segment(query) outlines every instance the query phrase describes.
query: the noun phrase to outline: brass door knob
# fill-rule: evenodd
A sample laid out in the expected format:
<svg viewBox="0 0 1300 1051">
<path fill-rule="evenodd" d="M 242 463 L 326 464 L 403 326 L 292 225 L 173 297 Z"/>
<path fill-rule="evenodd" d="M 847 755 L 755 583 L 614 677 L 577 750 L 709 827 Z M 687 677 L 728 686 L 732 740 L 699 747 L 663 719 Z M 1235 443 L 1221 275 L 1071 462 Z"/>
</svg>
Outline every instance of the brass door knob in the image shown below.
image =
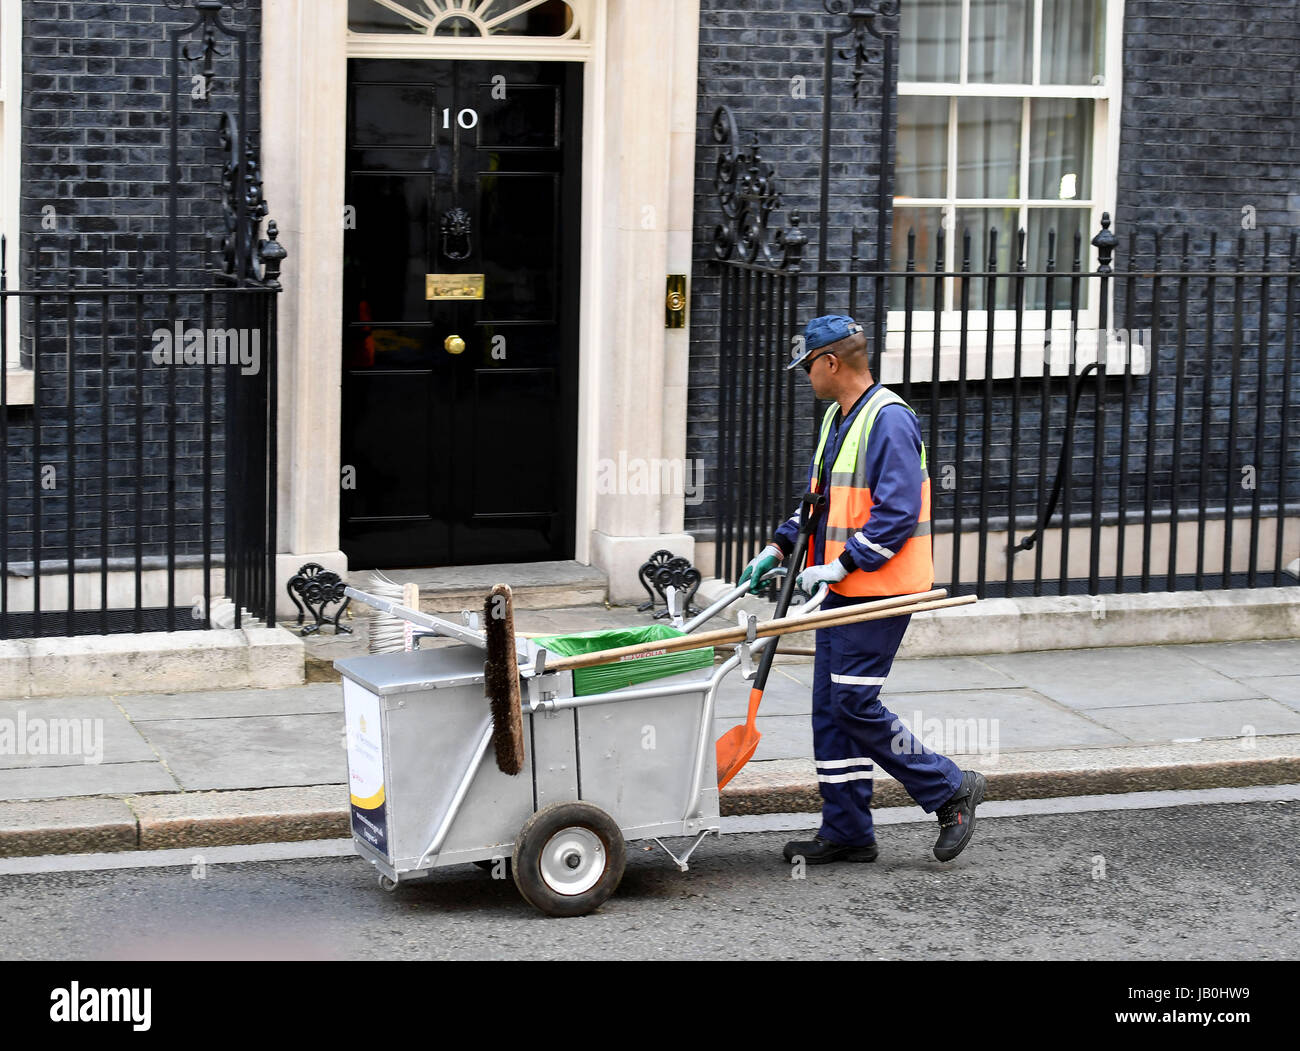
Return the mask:
<svg viewBox="0 0 1300 1051">
<path fill-rule="evenodd" d="M 453 355 L 460 355 L 466 350 L 466 342 L 459 335 L 451 335 L 445 340 L 444 345 L 446 351 Z"/>
</svg>

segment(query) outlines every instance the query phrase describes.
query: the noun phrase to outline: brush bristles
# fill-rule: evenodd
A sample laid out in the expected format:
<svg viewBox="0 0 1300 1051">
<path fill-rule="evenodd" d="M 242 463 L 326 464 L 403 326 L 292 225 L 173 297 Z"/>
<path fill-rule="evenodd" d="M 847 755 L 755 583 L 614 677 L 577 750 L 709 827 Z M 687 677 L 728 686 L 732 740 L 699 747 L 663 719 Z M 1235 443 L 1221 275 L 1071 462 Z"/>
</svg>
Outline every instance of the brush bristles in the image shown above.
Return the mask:
<svg viewBox="0 0 1300 1051">
<path fill-rule="evenodd" d="M 490 703 L 493 725 L 493 742 L 499 769 L 509 775 L 516 775 L 523 770 L 525 761 L 520 689 L 514 628 L 511 590 L 506 584 L 495 586 L 485 601 L 484 624 L 487 647 L 485 667 L 485 693 Z"/>
</svg>

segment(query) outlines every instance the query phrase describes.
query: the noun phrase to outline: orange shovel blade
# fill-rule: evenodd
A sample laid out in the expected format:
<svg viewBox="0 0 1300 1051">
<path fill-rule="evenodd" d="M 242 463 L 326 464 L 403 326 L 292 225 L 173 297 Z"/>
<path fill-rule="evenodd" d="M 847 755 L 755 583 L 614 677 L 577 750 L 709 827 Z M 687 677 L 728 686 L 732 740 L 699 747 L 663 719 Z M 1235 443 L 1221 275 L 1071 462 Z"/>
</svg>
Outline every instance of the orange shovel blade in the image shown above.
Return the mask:
<svg viewBox="0 0 1300 1051">
<path fill-rule="evenodd" d="M 716 742 L 716 763 L 719 790 L 723 788 L 744 766 L 754 755 L 762 736 L 756 727 L 758 705 L 762 695 L 761 691 L 751 690 L 748 718 L 745 724 L 732 728 Z"/>
</svg>

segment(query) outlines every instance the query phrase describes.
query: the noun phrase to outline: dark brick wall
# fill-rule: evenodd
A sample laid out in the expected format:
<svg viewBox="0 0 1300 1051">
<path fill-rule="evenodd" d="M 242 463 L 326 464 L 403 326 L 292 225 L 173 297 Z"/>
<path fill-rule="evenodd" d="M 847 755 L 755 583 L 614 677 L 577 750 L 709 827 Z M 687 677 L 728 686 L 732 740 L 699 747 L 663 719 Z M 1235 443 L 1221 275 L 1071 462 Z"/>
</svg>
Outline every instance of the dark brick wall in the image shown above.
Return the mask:
<svg viewBox="0 0 1300 1051">
<path fill-rule="evenodd" d="M 1219 269 L 1261 269 L 1284 270 L 1300 218 L 1300 103 L 1295 95 L 1300 69 L 1300 13 L 1294 0 L 1200 3 L 1183 0 L 1128 0 L 1125 10 L 1124 77 L 1116 227 L 1128 249 L 1127 234 L 1140 230 L 1132 258 L 1137 269 L 1151 269 L 1158 232 L 1164 269 L 1181 266 L 1184 249 L 1198 270 L 1213 252 Z M 1300 498 L 1300 457 L 1293 420 L 1287 448 L 1282 449 L 1283 380 L 1286 370 L 1286 281 L 1215 280 L 1189 279 L 1186 336 L 1178 339 L 1178 289 L 1162 281 L 1155 375 L 1149 382 L 1156 386 L 1157 402 L 1172 422 L 1178 388 L 1179 342 L 1186 347 L 1181 364 L 1186 411 L 1181 446 L 1176 449 L 1171 425 L 1158 427 L 1153 473 L 1157 491 L 1184 507 L 1250 504 L 1257 491 L 1242 488 L 1241 467 L 1255 468 L 1261 503 L 1275 503 L 1283 483 L 1288 504 Z M 1117 286 L 1116 309 L 1136 329 L 1154 326 L 1152 282 L 1137 279 L 1131 298 L 1127 280 Z M 1300 370 L 1292 366 L 1290 414 L 1300 402 Z M 1145 410 L 1135 420 L 1145 426 Z"/>
<path fill-rule="evenodd" d="M 1300 220 L 1300 136 L 1297 132 L 1296 88 L 1300 74 L 1300 10 L 1294 0 L 1192 2 L 1188 0 L 1127 0 L 1125 9 L 1124 76 L 1117 223 L 1121 228 L 1135 225 L 1204 234 L 1214 229 L 1229 240 L 1242 230 L 1243 207 L 1254 207 L 1257 228 L 1294 227 Z"/>
<path fill-rule="evenodd" d="M 1215 233 L 1219 269 L 1234 267 L 1239 235 L 1246 267 L 1258 265 L 1270 230 L 1272 269 L 1279 269 L 1300 208 L 1300 148 L 1294 87 L 1300 63 L 1300 24 L 1294 2 L 1204 4 L 1169 0 L 1131 0 L 1126 8 L 1121 146 L 1115 227 L 1121 238 L 1116 270 L 1150 268 L 1154 232 L 1162 233 L 1166 268 L 1178 267 L 1182 234 L 1189 233 L 1188 266 L 1204 269 Z M 1174 447 L 1179 378 L 1177 283 L 1163 281 L 1154 377 L 1105 381 L 1104 455 L 1094 462 L 1096 386 L 1090 380 L 1075 428 L 1070 510 L 1089 513 L 1095 496 L 1109 521 L 1124 502 L 1131 522 L 1150 492 L 1155 509 L 1174 501 L 1182 508 L 1248 506 L 1257 491 L 1264 506 L 1276 500 L 1282 478 L 1300 489 L 1300 448 L 1295 425 L 1285 452 L 1280 441 L 1286 291 L 1280 279 L 1270 283 L 1262 374 L 1259 362 L 1261 292 L 1258 280 L 1218 280 L 1211 317 L 1203 278 L 1188 281 L 1186 334 L 1182 342 L 1182 441 Z M 769 39 L 761 16 L 740 14 L 737 2 L 705 0 L 701 43 L 696 256 L 688 454 L 705 461 L 707 480 L 717 479 L 717 282 L 708 244 L 720 211 L 711 189 L 715 157 L 707 125 L 717 103 L 731 105 L 745 134 L 756 132 L 765 158 L 776 167 L 788 211 L 815 212 L 821 96 L 816 30 L 826 21 L 810 0 L 782 0 L 785 46 Z M 1020 517 L 1039 504 L 1039 456 L 1048 459 L 1047 487 L 1055 476 L 1070 389 L 1064 380 L 1025 382 L 1017 401 L 1011 381 L 969 383 L 959 395 L 956 384 L 897 386 L 917 409 L 931 453 L 937 529 L 959 516 L 1005 516 L 1013 504 Z M 875 232 L 870 161 L 862 148 L 836 147 L 831 185 L 841 201 L 865 198 L 864 206 L 838 211 L 832 223 L 831 266 L 844 267 L 846 233 L 854 221 Z M 1131 307 L 1127 280 L 1115 287 L 1116 324 L 1139 329 L 1153 326 L 1151 282 L 1135 279 Z M 686 523 L 702 537 L 711 534 L 718 493 L 714 486 Z M 878 79 L 856 123 L 878 138 Z M 809 100 L 791 100 L 787 79 L 799 72 L 809 76 Z M 960 461 L 960 509 L 940 474 Z M 1153 385 L 1156 411 L 1149 474 L 1146 442 Z M 1256 467 L 1258 491 L 1240 487 L 1240 468 Z M 1300 369 L 1292 368 L 1291 406 L 1300 405 Z M 1241 229 L 1245 205 L 1253 205 L 1256 230 Z M 865 321 L 872 302 L 868 292 L 853 312 Z M 845 298 L 831 296 L 827 309 L 844 309 Z M 810 427 L 795 442 L 807 455 Z M 1128 234 L 1143 231 L 1130 258 Z M 847 80 L 835 88 L 847 110 Z M 1043 413 L 1047 412 L 1047 446 L 1041 442 Z M 1235 330 L 1236 299 L 1240 298 L 1240 333 Z M 985 442 L 985 393 L 991 393 Z M 869 236 L 862 255 L 875 255 Z M 968 354 L 983 356 L 982 340 Z"/>
<path fill-rule="evenodd" d="M 82 3 L 24 0 L 20 279 L 24 289 L 94 285 L 162 287 L 168 282 L 168 247 L 178 247 L 176 283 L 190 287 L 205 283 L 205 269 L 219 265 L 214 249 L 222 232 L 219 114 L 234 108 L 238 49 L 221 37 L 212 91 L 205 104 L 190 98 L 197 65 L 182 65 L 177 236 L 173 243 L 168 222 L 171 31 L 197 21 L 192 8 L 174 10 L 162 2 Z M 206 489 L 219 516 L 224 491 L 224 442 L 217 440 L 206 457 L 205 434 L 220 435 L 224 417 L 223 378 L 209 369 L 156 367 L 149 358 L 151 332 L 178 319 L 195 328 L 203 323 L 201 297 L 147 295 L 137 321 L 135 303 L 124 295 L 77 295 L 72 314 L 74 441 L 69 441 L 68 299 L 48 292 L 41 300 L 39 330 L 31 299 L 23 304 L 24 363 L 31 365 L 35 334 L 39 333 L 38 408 L 16 406 L 8 409 L 8 558 L 31 558 L 34 504 L 41 467 L 53 467 L 54 486 L 42 493 L 43 558 L 65 558 L 70 525 L 77 557 L 99 556 L 103 515 L 107 515 L 111 558 L 135 554 L 137 504 L 145 509 L 141 539 L 145 556 L 163 553 L 171 510 L 180 554 L 202 550 L 202 503 Z M 249 131 L 257 133 L 261 0 L 240 0 L 224 18 L 248 32 Z M 210 303 L 209 324 L 225 325 L 220 297 Z M 137 426 L 144 441 L 144 473 L 135 467 Z M 167 458 L 175 450 L 175 490 L 169 493 Z M 101 479 L 106 458 L 109 480 L 106 494 Z M 34 449 L 38 417 L 41 448 Z"/>
<path fill-rule="evenodd" d="M 174 10 L 162 2 L 76 3 L 24 0 L 22 221 L 24 276 L 31 279 L 37 247 L 42 250 L 42 269 L 56 269 L 61 283 L 73 249 L 81 283 L 98 280 L 99 253 L 106 237 L 116 267 L 136 265 L 136 234 L 145 234 L 147 284 L 164 279 L 169 180 L 171 33 L 196 21 L 192 9 Z M 212 92 L 206 103 L 190 99 L 191 77 L 199 67 L 182 60 L 179 153 L 179 275 L 184 283 L 195 283 L 207 262 L 208 239 L 221 231 L 221 159 L 218 119 L 222 111 L 235 108 L 236 49 L 228 39 L 218 39 L 225 56 L 217 59 Z M 256 132 L 259 112 L 260 0 L 244 0 L 224 18 L 248 32 L 249 131 Z M 117 280 L 134 279 L 121 267 Z"/>
<path fill-rule="evenodd" d="M 706 0 L 701 4 L 696 219 L 691 321 L 692 383 L 688 403 L 688 455 L 704 464 L 704 502 L 688 511 L 687 528 L 704 532 L 712 528 L 717 491 L 718 441 L 718 278 L 712 252 L 713 230 L 721 215 L 714 186 L 718 150 L 711 135 L 712 117 L 720 104 L 734 112 L 743 145 L 758 141 L 763 159 L 775 168 L 783 206 L 772 215 L 773 232 L 789 226 L 791 214 L 799 213 L 803 230 L 810 238 L 804 269 L 817 267 L 820 196 L 824 42 L 827 31 L 841 32 L 848 20 L 828 14 L 821 0 Z M 881 64 L 878 50 L 861 83 L 861 103 L 852 100 L 852 62 L 837 58 L 834 67 L 831 191 L 828 202 L 827 269 L 847 270 L 853 229 L 863 228 L 859 250 L 864 259 L 876 257 L 876 197 L 880 172 Z M 796 459 L 806 461 L 812 432 L 813 402 L 800 373 Z M 816 300 L 806 295 L 800 304 L 800 317 L 810 318 Z M 772 351 L 788 361 L 789 345 Z M 863 314 L 871 308 L 869 294 L 861 302 Z"/>
</svg>

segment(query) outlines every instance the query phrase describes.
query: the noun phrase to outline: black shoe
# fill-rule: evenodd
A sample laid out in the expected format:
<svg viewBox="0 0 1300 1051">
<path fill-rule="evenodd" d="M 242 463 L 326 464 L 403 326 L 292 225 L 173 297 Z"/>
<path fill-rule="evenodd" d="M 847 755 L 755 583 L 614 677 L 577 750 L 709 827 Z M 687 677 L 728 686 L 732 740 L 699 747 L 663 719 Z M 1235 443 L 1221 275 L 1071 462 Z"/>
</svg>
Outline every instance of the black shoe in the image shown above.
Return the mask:
<svg viewBox="0 0 1300 1051">
<path fill-rule="evenodd" d="M 983 800 L 987 782 L 982 774 L 972 771 L 963 771 L 962 785 L 937 812 L 941 831 L 933 849 L 934 856 L 941 861 L 951 861 L 965 848 L 973 833 L 975 821 L 975 809 Z"/>
<path fill-rule="evenodd" d="M 878 849 L 875 843 L 864 846 L 853 846 L 834 843 L 817 835 L 811 841 L 790 841 L 784 848 L 784 857 L 787 862 L 793 862 L 796 857 L 802 857 L 807 864 L 824 864 L 842 860 L 853 862 L 872 862 L 877 859 Z"/>
</svg>

